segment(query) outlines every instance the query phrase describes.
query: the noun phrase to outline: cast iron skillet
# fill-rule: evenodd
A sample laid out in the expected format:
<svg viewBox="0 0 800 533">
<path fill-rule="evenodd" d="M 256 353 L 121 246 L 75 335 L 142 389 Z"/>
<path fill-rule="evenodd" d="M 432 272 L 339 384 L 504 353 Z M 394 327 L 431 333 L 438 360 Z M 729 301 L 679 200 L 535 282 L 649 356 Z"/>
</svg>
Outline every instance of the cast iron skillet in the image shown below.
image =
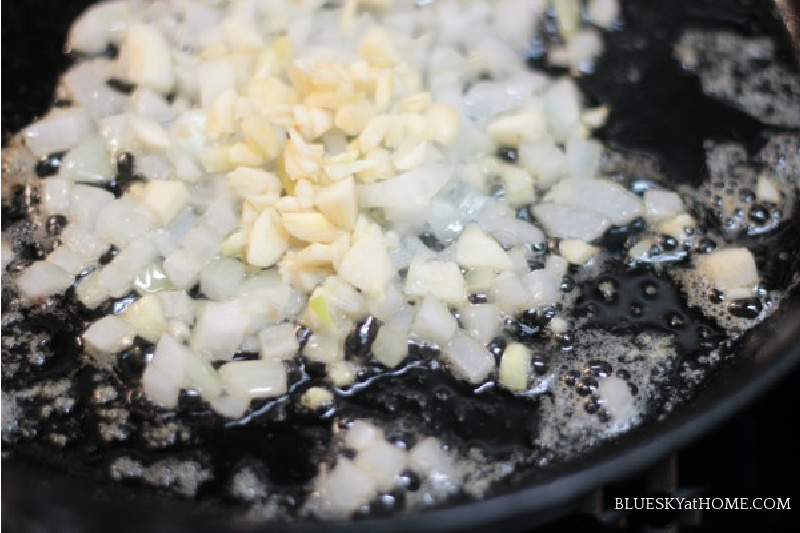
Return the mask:
<svg viewBox="0 0 800 533">
<path fill-rule="evenodd" d="M 671 58 L 671 43 L 682 27 L 691 26 L 728 29 L 746 34 L 775 36 L 780 61 L 796 66 L 795 57 L 785 25 L 796 28 L 796 19 L 779 20 L 768 1 L 671 2 L 638 0 L 625 7 L 625 30 L 611 35 L 598 74 L 583 78 L 580 85 L 590 100 L 610 104 L 614 112 L 602 134 L 612 146 L 655 154 L 672 177 L 703 175 L 702 139 L 708 138 L 758 144 L 766 128 L 755 119 L 703 96 L 696 78 L 681 71 Z M 800 291 L 794 289 L 776 314 L 747 334 L 737 346 L 738 362 L 723 369 L 693 401 L 660 423 L 651 423 L 575 459 L 546 469 L 523 473 L 497 489 L 487 499 L 384 519 L 373 519 L 347 523 L 301 523 L 285 525 L 288 530 L 408 531 L 483 530 L 489 525 L 511 530 L 539 524 L 565 511 L 581 495 L 602 484 L 632 474 L 687 443 L 729 417 L 781 379 L 800 359 Z M 231 510 L 171 499 L 146 491 L 135 491 L 63 474 L 12 458 L 3 460 L 3 524 L 13 531 L 90 531 L 125 530 L 182 531 L 257 530 L 259 526 L 231 521 Z M 69 21 L 80 12 L 86 1 L 64 3 L 41 0 L 3 5 L 3 140 L 49 106 L 57 71 L 67 66 L 60 49 Z M 794 258 L 782 266 L 786 280 L 798 271 L 798 242 L 789 243 Z M 618 81 L 633 66 L 643 74 L 636 83 Z M 787 235 L 800 234 L 796 222 Z M 790 4 L 786 17 L 795 16 Z"/>
</svg>

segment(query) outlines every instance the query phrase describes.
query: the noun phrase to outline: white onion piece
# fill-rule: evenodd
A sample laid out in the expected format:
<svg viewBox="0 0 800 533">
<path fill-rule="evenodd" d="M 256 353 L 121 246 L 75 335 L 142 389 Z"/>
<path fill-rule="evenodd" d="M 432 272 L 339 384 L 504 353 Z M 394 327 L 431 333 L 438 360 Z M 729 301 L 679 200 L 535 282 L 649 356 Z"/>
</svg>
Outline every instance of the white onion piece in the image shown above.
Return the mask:
<svg viewBox="0 0 800 533">
<path fill-rule="evenodd" d="M 153 261 L 157 255 L 157 251 L 146 236 L 142 236 L 135 239 L 117 254 L 111 262 L 99 272 L 101 282 L 107 289 L 109 294 L 114 297 L 121 297 L 129 290 L 139 272 Z"/>
<path fill-rule="evenodd" d="M 321 286 L 321 291 L 324 295 L 325 301 L 336 308 L 351 316 L 359 315 L 363 311 L 364 305 L 364 300 L 361 294 L 354 287 L 337 276 L 329 276 Z"/>
<path fill-rule="evenodd" d="M 103 52 L 109 42 L 116 42 L 127 25 L 129 17 L 129 7 L 127 1 L 113 1 L 100 3 L 90 7 L 80 15 L 70 29 L 67 41 L 67 47 L 72 50 L 91 53 Z"/>
<path fill-rule="evenodd" d="M 568 78 L 562 78 L 551 85 L 545 93 L 545 107 L 551 132 L 557 141 L 563 141 L 568 139 L 573 131 L 580 123 L 580 113 L 581 109 L 580 94 L 574 82 Z"/>
<path fill-rule="evenodd" d="M 381 439 L 374 442 L 368 447 L 359 450 L 355 460 L 356 467 L 369 474 L 378 489 L 389 490 L 394 486 L 395 479 L 402 471 L 405 466 L 406 452 L 398 447 Z"/>
<path fill-rule="evenodd" d="M 449 491 L 456 489 L 461 477 L 451 456 L 442 449 L 441 443 L 435 437 L 427 437 L 416 444 L 409 453 L 409 464 L 410 468 L 433 483 L 435 489 Z"/>
<path fill-rule="evenodd" d="M 106 251 L 106 246 L 90 232 L 80 226 L 68 225 L 62 232 L 61 236 L 62 244 L 68 246 L 73 250 L 77 252 L 90 262 L 95 261 L 102 253 Z"/>
<path fill-rule="evenodd" d="M 191 49 L 201 47 L 207 40 L 206 34 L 217 26 L 222 16 L 221 12 L 213 7 L 200 2 L 189 2 L 186 6 L 183 23 L 179 35 L 179 46 Z"/>
<path fill-rule="evenodd" d="M 531 35 L 546 4 L 541 1 L 530 1 L 520 2 L 516 0 L 499 0 L 495 5 L 493 23 L 496 33 L 504 39 L 514 50 L 520 54 L 524 53 L 530 45 Z"/>
<path fill-rule="evenodd" d="M 518 146 L 518 163 L 536 177 L 537 186 L 548 187 L 567 174 L 569 169 L 569 164 L 565 153 L 557 147 L 554 140 L 550 137 L 533 142 L 525 141 Z"/>
<path fill-rule="evenodd" d="M 561 280 L 566 275 L 569 265 L 568 261 L 564 258 L 558 255 L 551 255 L 553 254 L 547 256 L 545 263 L 545 269 L 550 273 L 553 278 Z"/>
<path fill-rule="evenodd" d="M 169 255 L 165 260 L 163 264 L 164 270 L 172 284 L 176 287 L 186 289 L 190 288 L 197 280 L 200 272 L 206 261 L 186 249 L 178 249 Z"/>
<path fill-rule="evenodd" d="M 237 297 L 244 307 L 248 316 L 247 333 L 256 333 L 269 323 L 279 322 L 290 316 L 293 312 L 297 312 L 304 301 L 297 292 L 283 282 L 279 275 L 273 270 L 268 270 L 257 275 L 246 279 L 239 285 Z"/>
<path fill-rule="evenodd" d="M 549 235 L 561 238 L 574 238 L 586 241 L 591 241 L 601 236 L 611 224 L 610 220 L 601 214 L 578 207 L 559 205 L 551 203 L 544 203 L 533 206 L 533 212 L 536 218 L 545 228 Z"/>
<path fill-rule="evenodd" d="M 594 211 L 604 216 L 613 224 L 624 224 L 645 213 L 640 198 L 620 185 L 604 179 L 591 179 L 587 180 L 575 179 L 568 179 L 560 182 L 553 187 L 544 198 L 545 202 L 551 202 L 561 205 L 574 206 L 586 210 Z"/>
<path fill-rule="evenodd" d="M 685 210 L 682 199 L 679 194 L 671 191 L 650 189 L 644 192 L 644 202 L 646 217 L 649 221 L 656 222 L 676 216 L 684 212 Z"/>
<path fill-rule="evenodd" d="M 22 296 L 28 298 L 36 298 L 54 295 L 62 292 L 74 283 L 74 276 L 59 266 L 51 262 L 43 261 L 39 261 L 34 263 L 21 274 L 17 281 L 17 286 Z"/>
<path fill-rule="evenodd" d="M 183 248 L 189 251 L 203 263 L 207 262 L 216 256 L 222 246 L 222 239 L 213 231 L 204 225 L 198 225 L 188 231 L 181 241 Z"/>
<path fill-rule="evenodd" d="M 461 319 L 464 325 L 464 330 L 472 337 L 482 344 L 487 345 L 498 333 L 502 324 L 502 319 L 503 315 L 497 307 L 491 304 L 478 304 L 476 305 L 469 305 L 461 308 Z"/>
<path fill-rule="evenodd" d="M 91 134 L 94 128 L 92 120 L 86 110 L 81 108 L 54 108 L 47 115 L 24 129 L 22 134 L 26 145 L 37 157 L 43 157 L 53 152 L 67 150 L 78 144 L 82 139 Z"/>
<path fill-rule="evenodd" d="M 80 254 L 67 246 L 60 246 L 47 256 L 47 261 L 64 269 L 69 274 L 73 276 L 79 274 L 82 270 L 88 266 L 87 260 Z"/>
<path fill-rule="evenodd" d="M 224 238 L 240 226 L 240 220 L 235 208 L 229 199 L 223 197 L 215 200 L 209 204 L 201 218 L 201 222 L 214 233 L 219 237 Z"/>
<path fill-rule="evenodd" d="M 774 180 L 765 175 L 763 175 L 758 178 L 756 193 L 757 198 L 763 201 L 776 203 L 780 201 L 780 187 Z"/>
<path fill-rule="evenodd" d="M 168 157 L 163 154 L 156 154 L 148 153 L 137 158 L 136 162 L 137 172 L 151 180 L 167 180 L 174 176 L 174 168 Z"/>
<path fill-rule="evenodd" d="M 136 334 L 152 342 L 156 342 L 167 329 L 168 325 L 165 318 L 161 301 L 156 294 L 147 294 L 134 302 L 122 313 L 119 316 L 127 321 L 133 327 Z"/>
<path fill-rule="evenodd" d="M 404 291 L 407 296 L 423 296 L 430 294 L 449 304 L 458 304 L 464 301 L 467 295 L 465 282 L 458 265 L 452 262 L 431 261 L 427 262 L 419 258 L 415 258 L 408 269 Z"/>
<path fill-rule="evenodd" d="M 567 43 L 566 50 L 569 65 L 584 72 L 591 72 L 593 68 L 594 59 L 602 53 L 603 49 L 603 42 L 600 33 L 593 29 L 589 28 L 578 31 L 571 37 Z"/>
<path fill-rule="evenodd" d="M 619 4 L 618 0 L 589 0 L 586 9 L 587 16 L 592 23 L 603 28 L 609 29 L 616 23 L 619 16 Z"/>
<path fill-rule="evenodd" d="M 433 196 L 449 181 L 452 171 L 447 164 L 439 163 L 433 165 L 422 167 L 406 172 L 388 180 L 366 185 L 357 185 L 358 203 L 361 208 L 380 207 L 405 207 L 410 205 L 423 206 L 428 204 Z"/>
<path fill-rule="evenodd" d="M 100 280 L 100 275 L 96 272 L 92 272 L 81 280 L 77 287 L 76 292 L 79 301 L 85 306 L 90 309 L 94 309 L 104 301 L 108 296 L 108 292 Z"/>
<path fill-rule="evenodd" d="M 131 345 L 135 334 L 134 328 L 127 322 L 118 316 L 112 315 L 108 315 L 98 320 L 89 326 L 82 336 L 84 342 L 89 350 L 99 353 L 106 354 L 114 354 Z"/>
<path fill-rule="evenodd" d="M 99 122 L 98 132 L 105 142 L 107 151 L 114 156 L 124 152 L 137 152 L 140 148 L 138 140 L 130 125 L 130 115 L 126 113 L 103 118 Z"/>
<path fill-rule="evenodd" d="M 620 430 L 631 423 L 632 419 L 637 415 L 633 396 L 632 396 L 627 382 L 615 376 L 610 376 L 600 380 L 597 393 L 600 398 L 600 403 L 608 410 L 611 415 L 612 421 L 611 425 L 613 429 Z"/>
<path fill-rule="evenodd" d="M 542 231 L 531 223 L 516 218 L 514 212 L 496 200 L 490 200 L 481 210 L 478 217 L 478 225 L 495 238 L 500 245 L 506 248 L 512 246 L 521 244 L 526 245 L 535 245 L 545 242 L 545 237 Z"/>
<path fill-rule="evenodd" d="M 97 221 L 95 235 L 106 242 L 115 244 L 119 246 L 125 246 L 134 239 L 148 232 L 157 225 L 152 212 L 147 207 L 128 197 L 124 197 L 108 203 L 99 213 Z"/>
<path fill-rule="evenodd" d="M 496 241 L 485 234 L 477 224 L 470 224 L 464 231 L 455 245 L 455 258 L 459 265 L 469 268 L 476 267 L 487 267 L 502 270 L 512 269 L 514 265 L 508 255 Z"/>
<path fill-rule="evenodd" d="M 167 228 L 172 238 L 177 242 L 181 242 L 189 231 L 198 224 L 198 218 L 190 207 L 186 207 L 180 212 L 174 218 Z"/>
<path fill-rule="evenodd" d="M 148 366 L 145 370 L 142 376 L 142 386 L 147 398 L 150 402 L 165 408 L 173 408 L 177 407 L 178 400 L 180 391 L 180 387 L 166 378 L 163 373 L 156 369 Z"/>
<path fill-rule="evenodd" d="M 2 266 L 3 270 L 15 259 L 15 255 L 9 243 L 3 238 L 2 242 L 2 246 L 0 254 L 0 259 Z"/>
<path fill-rule="evenodd" d="M 69 219 L 71 223 L 80 225 L 90 230 L 94 229 L 98 215 L 103 207 L 114 200 L 114 194 L 99 188 L 86 185 L 75 184 L 71 189 L 70 205 L 69 212 Z"/>
<path fill-rule="evenodd" d="M 188 359 L 186 367 L 186 385 L 197 390 L 203 398 L 210 400 L 217 398 L 222 394 L 224 388 L 224 384 L 219 374 L 208 361 L 193 354 Z"/>
<path fill-rule="evenodd" d="M 431 296 L 425 296 L 418 307 L 415 319 L 412 328 L 413 333 L 420 339 L 443 347 L 455 334 L 458 329 L 458 324 L 455 318 L 450 312 L 446 305 L 436 298 Z"/>
<path fill-rule="evenodd" d="M 340 360 L 344 357 L 340 343 L 332 332 L 325 330 L 321 330 L 311 335 L 306 344 L 303 350 L 303 355 L 310 360 L 325 363 L 330 363 Z"/>
<path fill-rule="evenodd" d="M 236 293 L 238 287 L 245 277 L 245 271 L 244 266 L 239 260 L 228 258 L 221 258 L 212 261 L 202 268 L 200 272 L 200 283 L 201 289 L 206 296 L 213 300 L 225 300 L 233 297 Z"/>
<path fill-rule="evenodd" d="M 61 179 L 54 177 L 50 177 L 42 182 L 41 189 L 41 193 L 44 211 L 49 214 L 68 214 L 71 195 L 70 190 L 71 184 L 69 180 Z"/>
<path fill-rule="evenodd" d="M 566 151 L 570 177 L 580 179 L 590 179 L 597 177 L 602 151 L 602 145 L 596 141 L 574 137 L 567 140 Z"/>
<path fill-rule="evenodd" d="M 175 116 L 175 112 L 172 107 L 163 96 L 152 90 L 142 87 L 135 90 L 128 101 L 126 109 L 131 113 L 160 123 L 164 123 L 172 120 Z"/>
<path fill-rule="evenodd" d="M 192 347 L 196 351 L 207 356 L 212 360 L 229 360 L 236 352 L 245 335 L 247 323 L 247 315 L 239 300 L 224 302 L 208 302 L 200 314 L 192 335 Z"/>
<path fill-rule="evenodd" d="M 244 395 L 250 398 L 265 398 L 278 396 L 285 393 L 287 389 L 286 369 L 283 363 L 277 360 L 255 360 L 251 361 L 236 361 L 227 363 L 219 369 L 219 373 L 226 388 L 234 394 Z"/>
<path fill-rule="evenodd" d="M 179 391 L 187 382 L 187 367 L 191 359 L 196 356 L 177 340 L 168 335 L 163 335 L 158 342 L 152 359 L 146 367 L 143 377 L 144 390 L 150 401 L 164 407 L 172 408 L 177 405 Z"/>
<path fill-rule="evenodd" d="M 542 306 L 555 303 L 559 301 L 561 297 L 560 284 L 560 279 L 555 278 L 545 269 L 539 269 L 528 273 L 523 279 L 531 295 L 533 303 L 538 306 Z"/>
<path fill-rule="evenodd" d="M 395 283 L 388 283 L 383 294 L 377 295 L 372 295 L 367 302 L 370 314 L 381 320 L 384 320 L 396 313 L 404 304 L 404 297 L 402 293 Z"/>
<path fill-rule="evenodd" d="M 390 368 L 397 367 L 408 354 L 408 343 L 409 333 L 413 316 L 409 310 L 404 309 L 386 321 L 380 328 L 373 344 L 372 351 L 378 361 Z"/>
<path fill-rule="evenodd" d="M 494 356 L 481 343 L 460 331 L 443 350 L 443 359 L 449 363 L 452 370 L 455 375 L 474 384 L 480 383 L 493 371 L 495 364 Z"/>
<path fill-rule="evenodd" d="M 172 50 L 164 37 L 155 27 L 140 23 L 129 25 L 123 46 L 127 61 L 126 69 L 123 73 L 125 78 L 142 87 L 146 87 L 163 94 L 169 93 L 175 82 L 175 78 L 172 63 Z"/>
<path fill-rule="evenodd" d="M 165 129 L 157 122 L 148 118 L 133 115 L 129 117 L 129 125 L 133 134 L 138 142 L 147 150 L 158 152 L 167 150 L 171 145 L 171 141 Z"/>
<path fill-rule="evenodd" d="M 250 404 L 250 398 L 242 394 L 234 394 L 223 390 L 221 395 L 208 401 L 214 410 L 221 415 L 230 418 L 239 418 L 246 412 Z"/>
<path fill-rule="evenodd" d="M 578 265 L 584 265 L 598 253 L 598 248 L 595 247 L 588 244 L 583 241 L 575 239 L 564 239 L 559 244 L 559 251 L 564 258 L 571 264 Z"/>
<path fill-rule="evenodd" d="M 300 347 L 299 342 L 295 333 L 295 326 L 290 323 L 284 323 L 265 327 L 259 332 L 260 350 L 260 355 L 262 359 L 269 359 L 273 358 L 282 359 L 289 359 L 298 353 Z"/>
<path fill-rule="evenodd" d="M 74 104 L 85 108 L 93 118 L 98 119 L 117 114 L 122 110 L 128 97 L 108 86 L 106 80 L 111 77 L 113 72 L 114 62 L 106 59 L 98 58 L 81 62 L 67 71 L 62 79 L 67 92 Z"/>
<path fill-rule="evenodd" d="M 509 270 L 501 273 L 495 277 L 491 285 L 490 294 L 491 302 L 506 313 L 511 314 L 521 311 L 530 307 L 532 303 L 532 296 L 526 286 L 518 276 Z"/>
<path fill-rule="evenodd" d="M 235 90 L 236 69 L 232 58 L 226 57 L 222 57 L 203 61 L 197 68 L 197 72 L 200 94 L 200 98 L 202 107 L 206 108 L 210 107 L 216 97 L 224 92 Z"/>
<path fill-rule="evenodd" d="M 521 69 L 519 65 L 519 56 L 511 47 L 498 36 L 488 34 L 480 37 L 473 47 L 472 53 L 481 59 L 483 68 L 486 68 L 493 78 L 501 79 L 506 76 L 512 74 Z M 469 30 L 467 30 L 463 37 L 474 39 Z"/>
<path fill-rule="evenodd" d="M 195 314 L 193 301 L 184 290 L 167 290 L 156 293 L 161 301 L 162 309 L 165 317 L 169 320 L 177 319 L 187 324 L 193 324 Z"/>
<path fill-rule="evenodd" d="M 359 506 L 368 502 L 374 495 L 377 489 L 375 482 L 369 474 L 358 468 L 350 460 L 340 456 L 337 461 L 335 468 L 328 473 L 322 475 L 317 479 L 316 492 L 319 504 L 324 513 L 334 516 L 345 517 Z"/>
<path fill-rule="evenodd" d="M 759 275 L 753 254 L 746 248 L 728 248 L 697 257 L 696 262 L 696 269 L 698 273 L 706 278 L 718 288 L 724 291 L 733 291 L 737 289 L 753 289 L 759 284 Z"/>
<path fill-rule="evenodd" d="M 188 192 L 185 185 L 179 181 L 151 181 L 146 185 L 144 200 L 146 204 L 156 215 L 162 225 L 167 225 L 179 214 L 188 199 Z"/>
<path fill-rule="evenodd" d="M 474 83 L 464 95 L 462 107 L 465 115 L 480 124 L 494 116 L 518 109 L 536 92 L 540 91 L 547 83 L 547 78 L 541 74 L 532 73 L 519 73 L 509 79 L 496 81 L 479 81 Z"/>
<path fill-rule="evenodd" d="M 92 182 L 105 182 L 115 175 L 116 171 L 115 167 L 112 163 L 112 158 L 107 148 L 106 139 L 100 135 L 93 133 L 87 135 L 76 145 L 69 150 L 63 158 L 59 170 L 59 176 L 77 181 Z"/>
<path fill-rule="evenodd" d="M 357 288 L 369 294 L 378 294 L 383 292 L 386 286 L 395 276 L 396 272 L 381 235 L 375 232 L 371 232 L 357 241 L 345 254 L 341 260 L 337 272 L 340 277 Z"/>
</svg>

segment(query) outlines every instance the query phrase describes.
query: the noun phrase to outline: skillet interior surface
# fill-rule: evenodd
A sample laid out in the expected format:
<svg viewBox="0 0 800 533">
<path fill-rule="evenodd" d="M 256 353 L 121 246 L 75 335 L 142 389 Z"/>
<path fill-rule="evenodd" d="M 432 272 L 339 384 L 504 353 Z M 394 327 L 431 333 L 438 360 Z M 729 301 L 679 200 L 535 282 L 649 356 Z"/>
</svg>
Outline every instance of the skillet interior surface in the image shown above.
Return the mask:
<svg viewBox="0 0 800 533">
<path fill-rule="evenodd" d="M 756 151 L 772 129 L 744 112 L 703 95 L 698 78 L 682 69 L 672 57 L 672 43 L 686 26 L 730 30 L 747 35 L 768 35 L 775 38 L 778 59 L 793 69 L 795 62 L 790 39 L 769 2 L 682 3 L 643 1 L 626 4 L 625 28 L 608 36 L 607 51 L 594 74 L 581 78 L 580 85 L 589 101 L 609 104 L 613 111 L 608 125 L 599 134 L 611 147 L 654 155 L 670 177 L 691 183 L 705 174 L 704 140 L 739 141 Z M 492 496 L 479 502 L 455 502 L 448 507 L 384 519 L 371 518 L 347 524 L 288 524 L 288 529 L 324 528 L 372 531 L 409 530 L 481 529 L 489 524 L 531 524 L 548 519 L 581 494 L 600 484 L 640 469 L 701 434 L 735 412 L 783 376 L 800 358 L 800 295 L 795 289 L 771 318 L 747 334 L 733 349 L 736 357 L 700 390 L 694 400 L 659 422 L 654 421 L 577 458 L 545 468 L 522 472 L 495 490 Z M 237 508 L 171 499 L 150 492 L 101 483 L 91 477 L 70 475 L 75 469 L 58 465 L 66 474 L 31 464 L 32 457 L 4 459 L 3 480 L 5 502 L 4 524 L 15 525 L 38 523 L 55 530 L 102 530 L 110 524 L 121 524 L 135 530 L 157 526 L 163 530 L 216 530 L 234 527 L 246 530 L 259 526 L 230 522 Z M 81 10 L 79 3 L 57 4 L 58 8 L 42 9 L 44 2 L 29 2 L 4 7 L 3 28 L 4 89 L 3 98 L 3 133 L 6 137 L 46 109 L 52 100 L 54 73 L 69 64 L 59 51 L 69 20 Z M 781 234 L 781 246 L 790 253 L 770 267 L 774 276 L 787 284 L 797 270 L 800 242 L 796 218 Z"/>
</svg>

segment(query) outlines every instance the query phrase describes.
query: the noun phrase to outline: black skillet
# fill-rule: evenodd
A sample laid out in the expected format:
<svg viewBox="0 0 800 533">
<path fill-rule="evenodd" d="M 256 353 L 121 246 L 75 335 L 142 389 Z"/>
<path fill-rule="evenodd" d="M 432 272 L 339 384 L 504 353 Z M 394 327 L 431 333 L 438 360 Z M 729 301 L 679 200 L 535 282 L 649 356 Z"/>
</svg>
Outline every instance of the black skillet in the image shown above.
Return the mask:
<svg viewBox="0 0 800 533">
<path fill-rule="evenodd" d="M 766 129 L 759 121 L 702 95 L 697 78 L 682 71 L 671 57 L 671 42 L 684 26 L 720 28 L 751 35 L 769 35 L 776 39 L 779 59 L 792 67 L 796 64 L 790 38 L 773 5 L 765 0 L 743 1 L 672 2 L 639 0 L 626 4 L 624 29 L 609 36 L 608 51 L 596 74 L 581 79 L 581 86 L 589 100 L 611 104 L 614 113 L 602 134 L 614 147 L 655 154 L 670 176 L 703 176 L 703 138 L 758 144 Z M 488 525 L 510 530 L 537 525 L 571 508 L 578 497 L 600 485 L 634 473 L 689 442 L 736 413 L 777 382 L 800 360 L 800 291 L 794 290 L 774 316 L 747 334 L 736 346 L 737 362 L 726 367 L 688 404 L 659 423 L 651 423 L 575 459 L 544 469 L 522 473 L 496 489 L 483 501 L 463 502 L 424 512 L 339 524 L 289 524 L 288 530 L 334 530 L 371 531 L 484 530 Z M 234 521 L 232 508 L 196 504 L 147 491 L 131 489 L 49 469 L 13 457 L 3 460 L 3 524 L 11 531 L 175 531 L 264 530 L 260 527 Z M 32 1 L 3 4 L 3 140 L 49 106 L 57 73 L 68 64 L 60 49 L 70 20 L 89 2 Z M 780 265 L 776 274 L 786 282 L 798 269 L 798 228 L 794 222 L 783 244 L 795 258 Z M 632 66 L 641 70 L 638 82 L 618 82 Z"/>
</svg>

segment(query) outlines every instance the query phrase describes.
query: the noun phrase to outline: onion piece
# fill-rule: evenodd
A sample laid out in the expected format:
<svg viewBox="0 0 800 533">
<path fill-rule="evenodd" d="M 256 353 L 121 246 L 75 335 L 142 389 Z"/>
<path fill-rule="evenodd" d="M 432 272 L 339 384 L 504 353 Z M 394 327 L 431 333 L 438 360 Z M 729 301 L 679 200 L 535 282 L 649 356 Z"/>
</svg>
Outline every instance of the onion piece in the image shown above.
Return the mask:
<svg viewBox="0 0 800 533">
<path fill-rule="evenodd" d="M 447 164 L 440 163 L 422 167 L 404 173 L 390 179 L 373 184 L 356 186 L 360 208 L 381 207 L 406 207 L 410 205 L 423 206 L 428 204 L 433 196 L 448 182 L 453 171 Z"/>
<path fill-rule="evenodd" d="M 502 324 L 502 319 L 503 315 L 497 307 L 491 304 L 479 304 L 465 306 L 461 308 L 461 319 L 464 325 L 464 330 L 472 337 L 482 344 L 487 345 L 498 333 Z"/>
<path fill-rule="evenodd" d="M 100 212 L 103 207 L 114 200 L 114 194 L 99 188 L 80 184 L 72 186 L 71 191 L 69 214 L 69 219 L 71 223 L 81 225 L 89 230 L 93 230 Z"/>
<path fill-rule="evenodd" d="M 644 192 L 644 205 L 647 221 L 657 222 L 676 216 L 684 212 L 685 210 L 680 194 L 670 191 L 650 189 Z"/>
<path fill-rule="evenodd" d="M 254 361 L 240 361 L 230 362 L 224 365 L 219 369 L 219 373 L 226 388 L 234 395 L 242 395 L 252 398 L 265 398 L 278 396 L 284 394 L 287 389 L 286 369 L 283 363 L 277 360 L 256 360 Z"/>
<path fill-rule="evenodd" d="M 289 359 L 295 356 L 299 350 L 300 345 L 295 332 L 295 326 L 290 323 L 284 323 L 265 327 L 259 332 L 260 348 L 260 357 L 263 359 Z"/>
<path fill-rule="evenodd" d="M 470 224 L 464 231 L 455 245 L 455 252 L 456 260 L 461 266 L 469 268 L 480 267 L 488 267 L 503 270 L 513 269 L 513 263 L 507 254 L 495 240 L 485 234 L 477 224 Z"/>
<path fill-rule="evenodd" d="M 369 474 L 378 490 L 390 490 L 394 485 L 395 479 L 402 471 L 405 466 L 406 458 L 405 451 L 381 439 L 372 442 L 370 446 L 360 449 L 355 460 L 356 467 Z"/>
<path fill-rule="evenodd" d="M 192 341 L 192 347 L 196 351 L 207 356 L 212 360 L 230 360 L 243 340 L 247 326 L 247 315 L 243 306 L 237 299 L 225 302 L 208 302 L 200 314 L 196 325 L 193 330 Z"/>
<path fill-rule="evenodd" d="M 373 496 L 378 488 L 369 474 L 358 468 L 350 460 L 339 456 L 335 467 L 329 473 L 321 475 L 316 481 L 316 497 L 323 512 L 332 516 L 345 517 L 359 506 L 368 502 Z"/>
<path fill-rule="evenodd" d="M 439 299 L 429 295 L 424 297 L 420 305 L 418 306 L 416 316 L 412 328 L 413 333 L 420 339 L 443 347 L 455 334 L 458 329 L 458 323 L 447 307 Z"/>
<path fill-rule="evenodd" d="M 545 228 L 550 236 L 568 239 L 573 238 L 585 241 L 591 241 L 601 236 L 611 224 L 610 220 L 601 214 L 578 207 L 559 205 L 551 203 L 541 203 L 533 207 L 533 212 L 536 218 Z"/>
<path fill-rule="evenodd" d="M 474 384 L 480 383 L 494 370 L 495 362 L 493 355 L 479 342 L 464 333 L 459 332 L 443 350 L 443 357 L 450 365 L 455 375 Z"/>
<path fill-rule="evenodd" d="M 17 281 L 17 286 L 22 296 L 28 298 L 37 298 L 49 296 L 63 292 L 74 283 L 74 276 L 59 266 L 51 262 L 43 261 L 39 261 L 34 263 L 21 274 Z"/>
<path fill-rule="evenodd" d="M 22 133 L 27 147 L 38 157 L 43 157 L 51 153 L 70 149 L 78 144 L 84 138 L 92 133 L 94 128 L 92 120 L 85 109 L 75 107 L 73 108 L 54 108 L 44 117 L 25 128 Z"/>
<path fill-rule="evenodd" d="M 241 262 L 235 259 L 227 258 L 220 258 L 212 261 L 203 267 L 200 272 L 200 287 L 204 294 L 213 300 L 226 300 L 235 296 L 238 287 L 245 277 L 245 269 Z"/>
<path fill-rule="evenodd" d="M 100 3 L 90 7 L 80 15 L 70 29 L 67 41 L 67 47 L 72 50 L 91 53 L 103 52 L 109 42 L 117 42 L 127 25 L 129 17 L 129 6 L 127 1 L 113 1 Z"/>
<path fill-rule="evenodd" d="M 578 207 L 583 210 L 596 212 L 604 216 L 613 224 L 624 224 L 636 217 L 644 214 L 644 209 L 641 201 L 638 197 L 621 186 L 608 180 L 600 179 L 568 179 L 560 182 L 553 187 L 544 198 L 544 202 L 551 202 L 561 205 Z"/>
<path fill-rule="evenodd" d="M 82 337 L 88 349 L 96 353 L 105 354 L 114 354 L 131 345 L 135 334 L 134 328 L 128 322 L 117 316 L 113 315 L 107 315 L 90 325 L 84 333 Z"/>
<path fill-rule="evenodd" d="M 427 262 L 419 258 L 415 258 L 409 267 L 406 277 L 406 281 L 404 289 L 405 294 L 409 296 L 423 296 L 430 294 L 449 304 L 459 304 L 467 298 L 466 285 L 460 269 L 456 263 L 435 261 Z"/>
</svg>

